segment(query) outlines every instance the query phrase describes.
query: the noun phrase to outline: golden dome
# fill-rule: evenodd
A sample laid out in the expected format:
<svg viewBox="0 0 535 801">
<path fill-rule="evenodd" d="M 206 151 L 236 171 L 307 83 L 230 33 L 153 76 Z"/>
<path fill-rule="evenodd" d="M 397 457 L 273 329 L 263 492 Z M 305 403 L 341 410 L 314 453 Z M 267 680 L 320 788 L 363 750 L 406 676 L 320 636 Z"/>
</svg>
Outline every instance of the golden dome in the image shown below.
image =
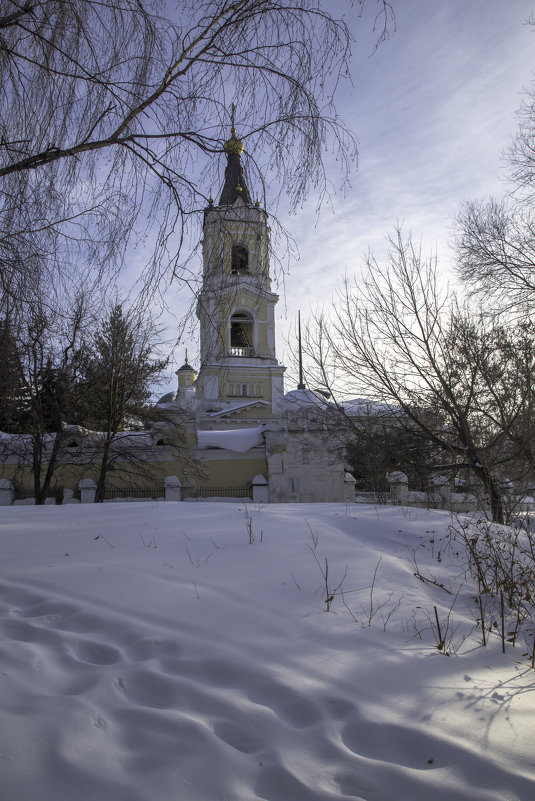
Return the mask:
<svg viewBox="0 0 535 801">
<path fill-rule="evenodd" d="M 235 153 L 240 156 L 243 151 L 244 147 L 242 142 L 236 137 L 236 131 L 234 127 L 232 127 L 231 132 L 231 137 L 224 145 L 224 149 L 227 154 Z"/>
</svg>

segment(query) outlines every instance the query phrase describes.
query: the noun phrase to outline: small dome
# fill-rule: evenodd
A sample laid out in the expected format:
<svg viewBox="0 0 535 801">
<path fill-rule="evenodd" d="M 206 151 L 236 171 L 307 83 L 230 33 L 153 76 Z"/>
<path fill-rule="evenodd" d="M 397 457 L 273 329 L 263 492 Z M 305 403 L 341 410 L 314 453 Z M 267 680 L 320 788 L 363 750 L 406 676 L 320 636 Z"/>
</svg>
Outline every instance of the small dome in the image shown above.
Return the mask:
<svg viewBox="0 0 535 801">
<path fill-rule="evenodd" d="M 157 404 L 167 404 L 172 403 L 175 399 L 175 393 L 173 392 L 168 392 L 158 400 Z"/>
<path fill-rule="evenodd" d="M 178 376 L 181 373 L 185 373 L 187 372 L 192 374 L 196 374 L 196 370 L 190 364 L 188 358 L 187 351 L 186 349 L 185 363 L 174 373 Z"/>
<path fill-rule="evenodd" d="M 244 149 L 244 145 L 236 136 L 236 131 L 234 127 L 232 127 L 231 132 L 231 138 L 224 143 L 224 149 L 227 154 L 235 153 L 240 156 Z"/>
<path fill-rule="evenodd" d="M 176 374 L 187 371 L 195 373 L 195 369 L 187 362 L 185 362 L 176 372 Z"/>
</svg>

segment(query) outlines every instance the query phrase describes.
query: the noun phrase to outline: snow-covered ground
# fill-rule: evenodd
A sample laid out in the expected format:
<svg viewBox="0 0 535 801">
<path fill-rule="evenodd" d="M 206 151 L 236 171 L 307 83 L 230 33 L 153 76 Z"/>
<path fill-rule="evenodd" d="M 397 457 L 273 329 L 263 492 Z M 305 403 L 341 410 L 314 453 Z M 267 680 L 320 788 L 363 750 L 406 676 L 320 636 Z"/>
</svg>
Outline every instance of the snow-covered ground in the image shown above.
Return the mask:
<svg viewBox="0 0 535 801">
<path fill-rule="evenodd" d="M 441 587 L 416 579 L 410 553 L 416 552 L 420 573 L 457 592 L 460 568 L 453 555 L 435 560 L 438 541 L 450 522 L 447 513 L 373 506 L 301 505 L 248 506 L 238 503 L 127 503 L 101 506 L 15 507 L 0 509 L 0 798 L 12 801 L 319 801 L 344 798 L 372 801 L 529 801 L 535 797 L 535 675 L 519 647 L 502 654 L 498 636 L 484 649 L 474 628 L 474 604 L 469 583 L 461 587 L 450 618 L 449 645 L 460 650 L 448 657 L 438 652 L 431 624 L 435 604 L 444 627 L 453 598 Z M 345 578 L 327 613 L 324 589 L 325 558 L 331 590 Z"/>
</svg>

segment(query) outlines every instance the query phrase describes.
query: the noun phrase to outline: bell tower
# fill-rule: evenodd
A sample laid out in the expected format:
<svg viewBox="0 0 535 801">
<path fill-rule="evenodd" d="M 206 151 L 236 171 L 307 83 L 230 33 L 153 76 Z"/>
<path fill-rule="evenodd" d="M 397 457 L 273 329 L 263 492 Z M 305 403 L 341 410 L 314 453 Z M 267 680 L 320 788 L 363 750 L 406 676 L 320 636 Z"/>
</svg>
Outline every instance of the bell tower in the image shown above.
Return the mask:
<svg viewBox="0 0 535 801">
<path fill-rule="evenodd" d="M 204 426 L 208 421 L 252 425 L 280 414 L 283 394 L 283 376 L 285 369 L 276 359 L 274 309 L 279 297 L 271 289 L 268 215 L 259 202 L 253 203 L 246 183 L 240 158 L 243 148 L 232 122 L 231 136 L 224 146 L 227 162 L 223 189 L 217 205 L 211 200 L 204 213 L 203 240 L 203 285 L 198 300 L 196 313 L 200 323 L 200 346 L 201 364 L 196 382 L 199 409 Z"/>
</svg>

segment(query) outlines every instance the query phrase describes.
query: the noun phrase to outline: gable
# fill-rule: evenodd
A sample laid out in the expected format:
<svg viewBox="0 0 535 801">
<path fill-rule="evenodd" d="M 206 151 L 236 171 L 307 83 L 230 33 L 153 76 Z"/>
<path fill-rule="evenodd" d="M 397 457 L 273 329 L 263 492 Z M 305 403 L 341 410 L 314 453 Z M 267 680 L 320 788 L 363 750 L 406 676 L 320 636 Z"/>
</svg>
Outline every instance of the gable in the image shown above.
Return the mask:
<svg viewBox="0 0 535 801">
<path fill-rule="evenodd" d="M 246 417 L 250 416 L 250 412 L 254 410 L 260 410 L 265 411 L 269 409 L 270 405 L 267 401 L 259 400 L 255 400 L 244 403 L 240 403 L 216 412 L 213 412 L 208 415 L 210 418 L 223 419 L 227 418 Z"/>
</svg>

